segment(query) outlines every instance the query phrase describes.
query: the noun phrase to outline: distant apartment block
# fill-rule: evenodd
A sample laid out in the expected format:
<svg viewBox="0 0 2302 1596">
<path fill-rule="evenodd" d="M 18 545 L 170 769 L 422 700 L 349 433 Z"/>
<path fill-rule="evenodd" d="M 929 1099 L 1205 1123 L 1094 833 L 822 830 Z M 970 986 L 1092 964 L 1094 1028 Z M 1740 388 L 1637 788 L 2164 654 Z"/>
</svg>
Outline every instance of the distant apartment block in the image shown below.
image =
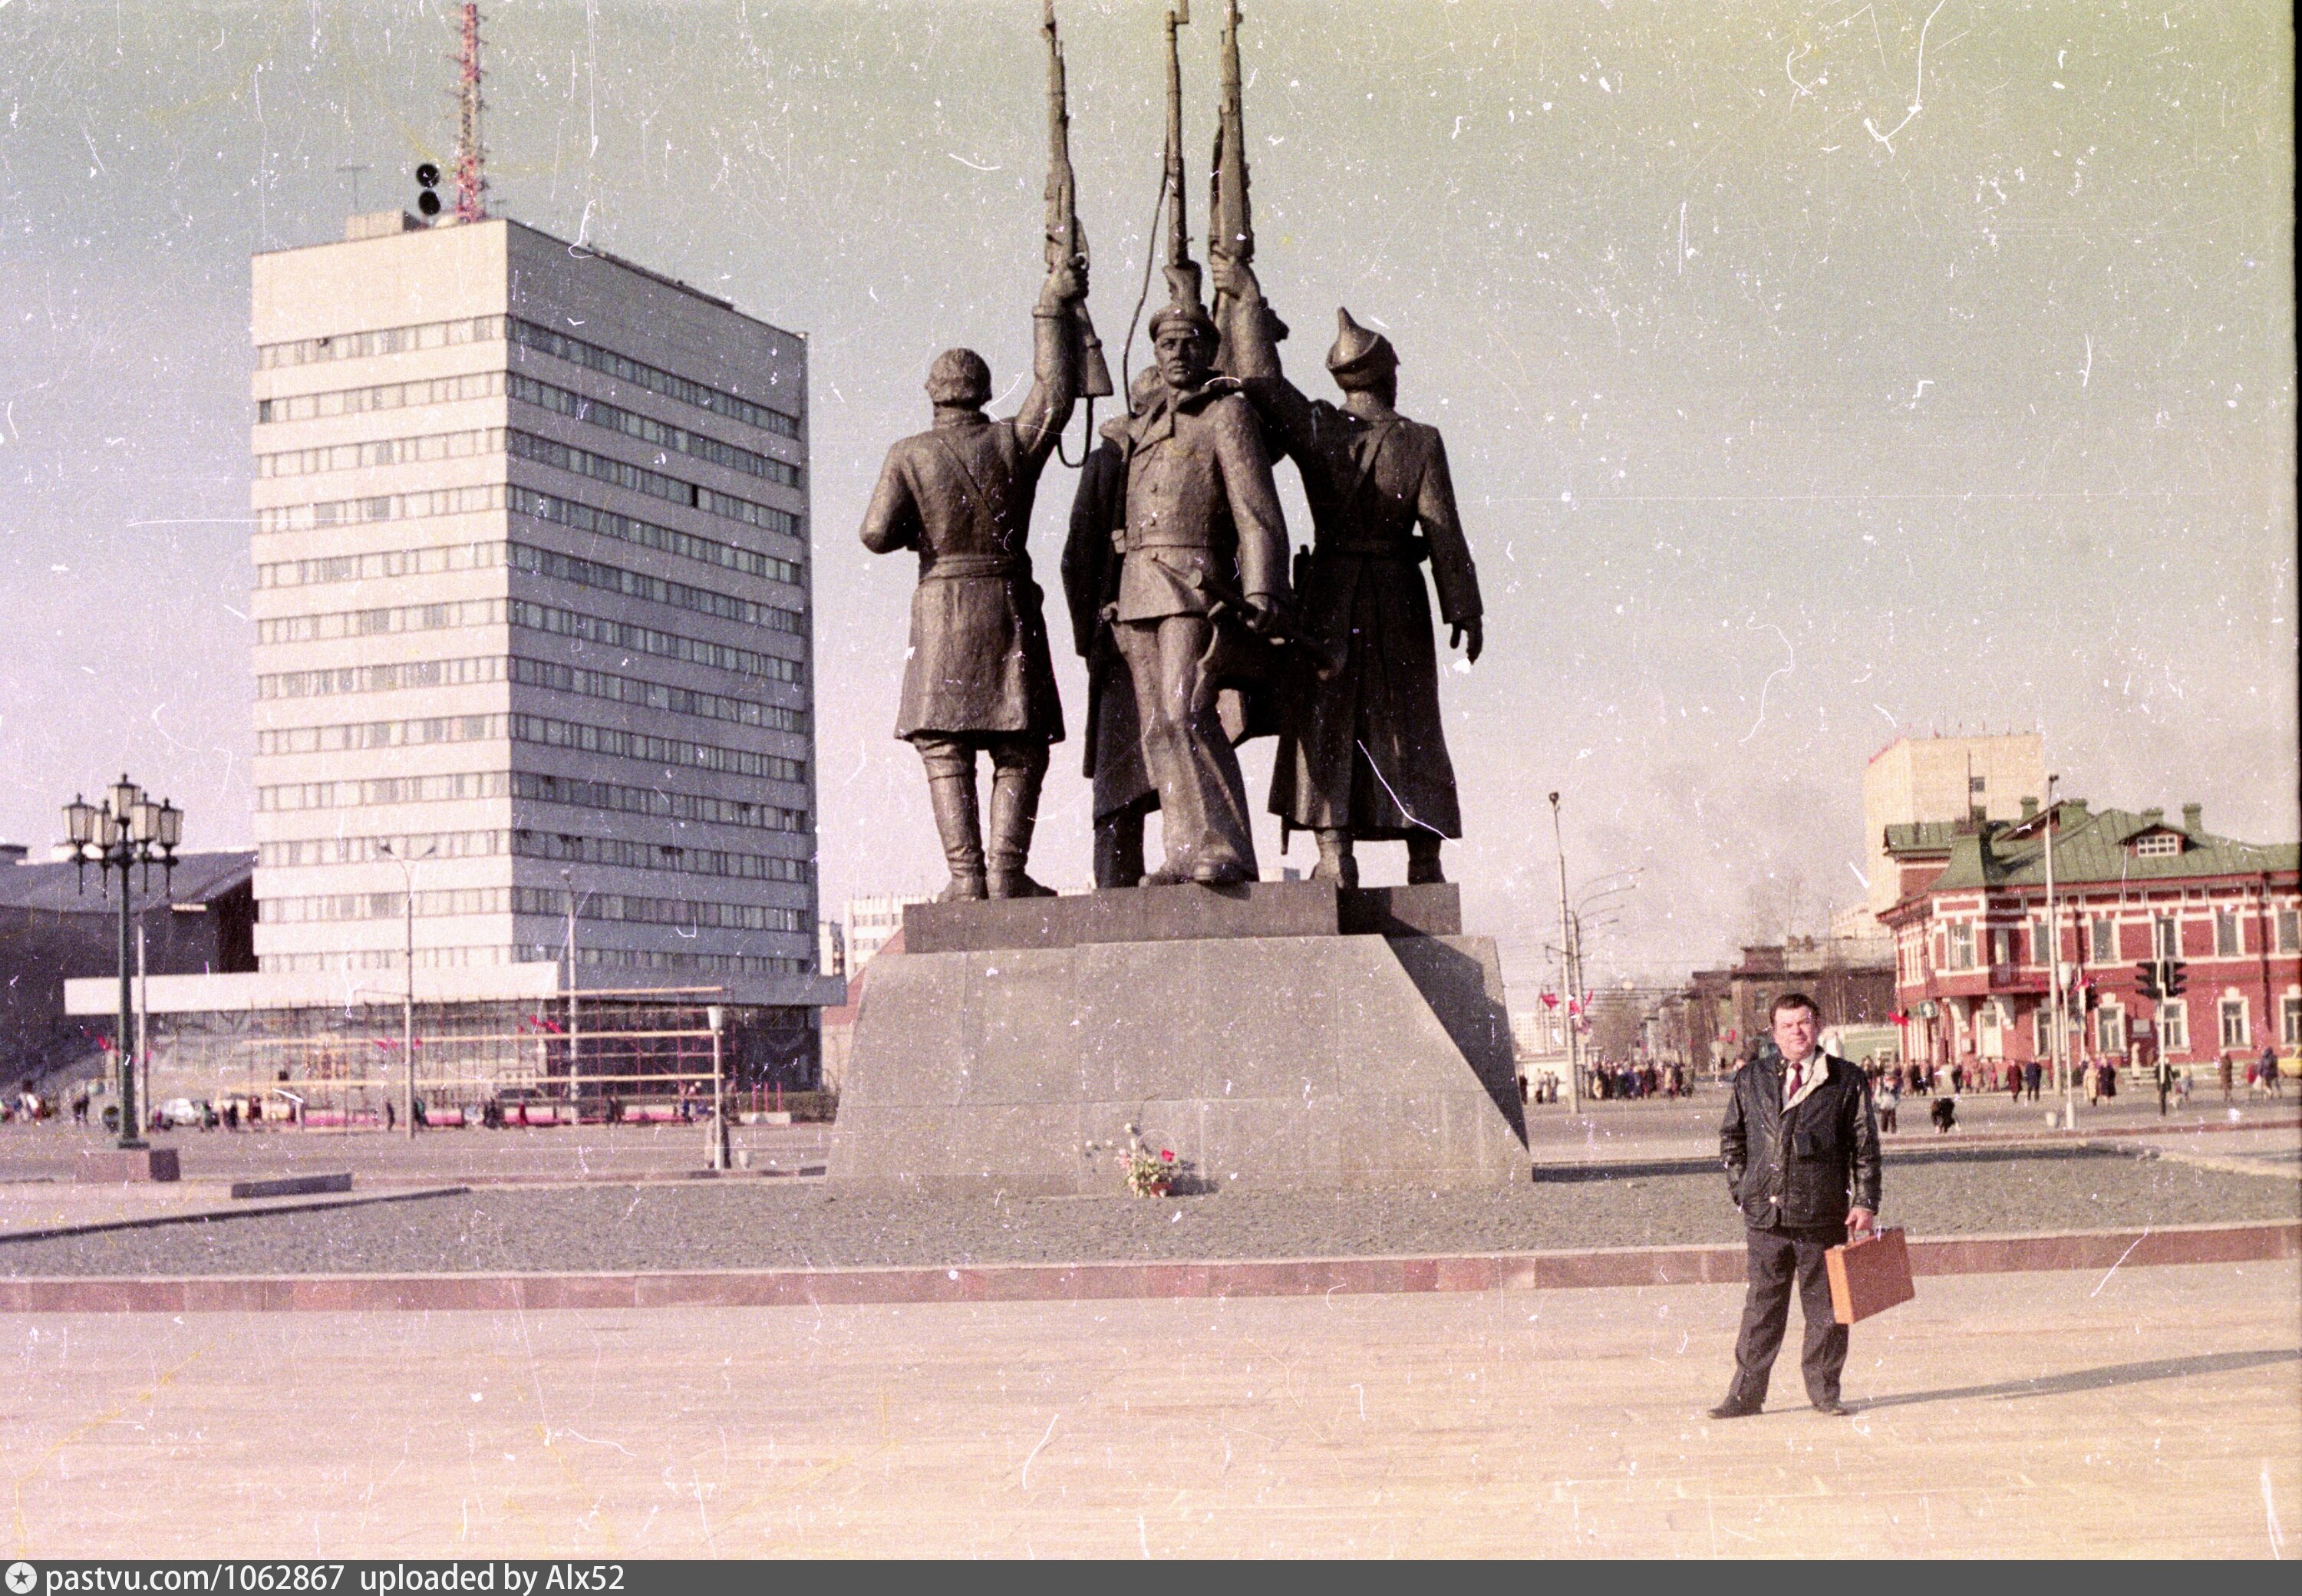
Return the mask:
<svg viewBox="0 0 2302 1596">
<path fill-rule="evenodd" d="M 256 1006 L 395 1001 L 406 991 L 410 908 L 418 1000 L 523 1002 L 560 989 L 710 989 L 791 1037 L 838 988 L 819 979 L 805 341 L 683 284 L 505 220 L 425 227 L 388 214 L 354 218 L 344 241 L 258 255 L 252 265 Z M 172 1007 L 245 1007 L 188 990 Z"/>
</svg>

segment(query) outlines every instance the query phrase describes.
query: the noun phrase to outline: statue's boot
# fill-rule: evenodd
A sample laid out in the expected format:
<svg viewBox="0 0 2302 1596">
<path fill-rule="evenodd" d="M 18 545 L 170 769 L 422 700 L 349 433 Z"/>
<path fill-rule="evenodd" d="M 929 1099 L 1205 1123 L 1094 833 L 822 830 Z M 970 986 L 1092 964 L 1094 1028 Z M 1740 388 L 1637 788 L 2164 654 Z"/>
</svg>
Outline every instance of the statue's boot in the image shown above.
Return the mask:
<svg viewBox="0 0 2302 1596">
<path fill-rule="evenodd" d="M 976 785 L 970 770 L 967 775 L 935 774 L 929 779 L 932 809 L 952 879 L 937 896 L 937 902 L 981 900 L 987 896 L 984 848 L 981 835 Z"/>
<path fill-rule="evenodd" d="M 988 853 L 988 894 L 996 899 L 1055 896 L 1054 890 L 1030 878 L 1025 871 L 1046 762 L 1043 752 L 1036 759 L 996 761 L 994 768 Z"/>
<path fill-rule="evenodd" d="M 1144 854 L 1147 811 L 1139 805 L 1130 805 L 1096 820 L 1093 838 L 1095 882 L 1099 890 L 1138 886 L 1147 868 Z"/>
<path fill-rule="evenodd" d="M 1446 880 L 1440 862 L 1440 853 L 1442 838 L 1435 832 L 1419 830 L 1408 836 L 1407 884 L 1411 885 L 1440 884 Z"/>
<path fill-rule="evenodd" d="M 1311 874 L 1313 880 L 1332 880 L 1343 888 L 1357 888 L 1359 883 L 1358 867 L 1349 833 L 1341 829 L 1320 829 L 1315 832 L 1319 859 Z"/>
</svg>

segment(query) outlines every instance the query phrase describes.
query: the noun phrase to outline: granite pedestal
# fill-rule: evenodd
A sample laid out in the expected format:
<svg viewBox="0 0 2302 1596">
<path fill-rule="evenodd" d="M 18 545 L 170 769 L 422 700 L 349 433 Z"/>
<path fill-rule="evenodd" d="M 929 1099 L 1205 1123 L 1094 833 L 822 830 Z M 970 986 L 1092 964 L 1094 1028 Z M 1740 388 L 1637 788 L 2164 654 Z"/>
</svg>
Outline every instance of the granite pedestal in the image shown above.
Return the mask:
<svg viewBox="0 0 2302 1596">
<path fill-rule="evenodd" d="M 1172 1149 L 1185 1172 L 1181 1189 L 1331 1190 L 1501 1186 L 1525 1180 L 1528 1165 L 1499 966 L 1491 938 L 1461 937 L 1458 900 L 1452 886 L 1347 891 L 1319 882 L 1126 889 L 1064 898 L 918 906 L 907 911 L 903 953 L 873 961 L 832 1139 L 829 1180 L 859 1188 L 951 1194 L 1088 1195 L 1120 1192 L 1130 1125 L 1153 1149 Z"/>
</svg>

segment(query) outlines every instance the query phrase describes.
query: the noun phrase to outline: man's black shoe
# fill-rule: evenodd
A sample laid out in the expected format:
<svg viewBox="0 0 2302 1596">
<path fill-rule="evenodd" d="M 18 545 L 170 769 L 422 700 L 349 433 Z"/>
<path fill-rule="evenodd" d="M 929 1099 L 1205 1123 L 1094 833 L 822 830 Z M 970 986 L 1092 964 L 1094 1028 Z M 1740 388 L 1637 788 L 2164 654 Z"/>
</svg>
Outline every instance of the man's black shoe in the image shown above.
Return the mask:
<svg viewBox="0 0 2302 1596">
<path fill-rule="evenodd" d="M 1812 1402 L 1813 1410 L 1827 1416 L 1850 1416 L 1856 1411 L 1836 1399 L 1831 1399 Z"/>
<path fill-rule="evenodd" d="M 1713 1419 L 1725 1420 L 1756 1415 L 1763 1410 L 1761 1407 L 1730 1399 L 1708 1410 L 1708 1415 Z"/>
</svg>

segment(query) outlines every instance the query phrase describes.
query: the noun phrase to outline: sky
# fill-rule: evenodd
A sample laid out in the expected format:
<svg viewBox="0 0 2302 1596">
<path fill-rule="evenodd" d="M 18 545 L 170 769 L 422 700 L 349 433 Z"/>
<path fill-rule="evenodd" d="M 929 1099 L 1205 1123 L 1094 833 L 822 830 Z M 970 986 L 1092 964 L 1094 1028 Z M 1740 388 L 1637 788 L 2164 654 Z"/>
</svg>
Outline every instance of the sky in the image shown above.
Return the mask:
<svg viewBox="0 0 2302 1596">
<path fill-rule="evenodd" d="M 1599 980 L 1668 980 L 1861 896 L 1861 771 L 1896 735 L 2037 729 L 2066 793 L 2122 807 L 2203 802 L 2210 828 L 2262 842 L 2297 836 L 2292 30 L 2283 4 L 1719 4 L 1252 1 L 1241 32 L 1261 272 L 1297 382 L 1316 395 L 1339 303 L 1395 340 L 1402 410 L 1442 429 L 1488 608 L 1483 659 L 1441 677 L 1467 835 L 1447 853 L 1472 931 L 1497 936 L 1515 989 L 1545 983 L 1559 895 L 1550 791 Z M 62 802 L 126 769 L 185 806 L 192 846 L 249 844 L 251 715 L 248 305 L 250 254 L 340 237 L 347 210 L 413 201 L 415 164 L 453 153 L 451 6 L 425 3 L 0 2 L 0 840 L 51 843 Z M 866 554 L 854 532 L 886 446 L 927 424 L 926 364 L 957 342 L 982 350 L 1008 407 L 1020 393 L 1039 274 L 1046 134 L 1038 0 L 812 4 L 496 0 L 486 6 L 489 172 L 496 213 L 674 274 L 810 340 L 822 898 L 933 889 L 942 875 L 916 755 L 892 737 L 914 562 Z M 1115 357 L 1142 279 L 1161 157 L 1160 12 L 1155 0 L 1063 0 L 1080 213 L 1094 248 L 1093 315 Z M 1083 685 L 1052 614 L 1071 739 L 1056 750 L 1033 868 L 1066 890 L 1088 885 L 1087 784 L 1077 773 Z M 1203 0 L 1182 34 L 1192 230 L 1202 255 L 1219 4 Z M 1050 589 L 1073 475 L 1049 469 L 1033 544 Z M 1396 844 L 1365 850 L 1371 883 L 1401 878 Z M 1272 758 L 1264 741 L 1244 760 L 1259 809 Z M 1294 533 L 1309 526 L 1282 466 Z"/>
</svg>

